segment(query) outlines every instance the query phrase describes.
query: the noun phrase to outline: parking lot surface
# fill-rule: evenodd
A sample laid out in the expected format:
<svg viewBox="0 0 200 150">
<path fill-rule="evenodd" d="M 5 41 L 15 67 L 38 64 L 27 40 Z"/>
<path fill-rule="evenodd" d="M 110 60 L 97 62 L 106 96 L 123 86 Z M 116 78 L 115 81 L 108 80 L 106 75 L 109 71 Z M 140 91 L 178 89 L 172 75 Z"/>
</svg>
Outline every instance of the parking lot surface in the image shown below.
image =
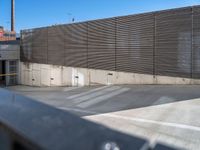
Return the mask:
<svg viewBox="0 0 200 150">
<path fill-rule="evenodd" d="M 193 150 L 199 149 L 200 145 L 200 86 L 196 85 L 123 85 L 118 86 L 103 86 L 81 87 L 49 87 L 45 88 L 22 86 L 18 86 L 8 87 L 7 89 L 41 102 L 77 115 L 83 118 L 106 126 L 113 129 L 149 140 L 152 145 L 157 142 L 165 143 L 164 144 L 181 148 Z"/>
</svg>

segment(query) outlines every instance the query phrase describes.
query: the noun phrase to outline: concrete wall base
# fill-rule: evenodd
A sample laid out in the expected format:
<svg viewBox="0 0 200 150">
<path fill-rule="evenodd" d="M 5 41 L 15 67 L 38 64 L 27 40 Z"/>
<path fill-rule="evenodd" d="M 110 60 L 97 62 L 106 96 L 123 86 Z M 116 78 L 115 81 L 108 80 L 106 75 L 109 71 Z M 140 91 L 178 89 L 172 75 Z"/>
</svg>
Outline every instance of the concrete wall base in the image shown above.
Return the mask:
<svg viewBox="0 0 200 150">
<path fill-rule="evenodd" d="M 200 84 L 200 80 L 185 78 L 174 77 L 162 76 L 156 76 L 144 74 L 130 73 L 112 71 L 81 68 L 70 67 L 51 65 L 32 63 L 27 63 L 21 62 L 20 65 L 20 73 L 21 75 L 20 82 L 22 85 L 37 86 L 80 86 L 99 85 L 97 84 L 105 85 L 109 85 L 132 84 Z"/>
</svg>

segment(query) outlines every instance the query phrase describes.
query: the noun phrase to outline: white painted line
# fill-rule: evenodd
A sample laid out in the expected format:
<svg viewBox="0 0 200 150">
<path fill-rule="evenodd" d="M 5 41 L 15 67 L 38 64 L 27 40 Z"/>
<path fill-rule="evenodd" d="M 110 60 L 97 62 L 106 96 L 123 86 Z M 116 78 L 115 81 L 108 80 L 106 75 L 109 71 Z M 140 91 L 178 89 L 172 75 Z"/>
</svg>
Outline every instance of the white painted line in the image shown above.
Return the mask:
<svg viewBox="0 0 200 150">
<path fill-rule="evenodd" d="M 121 88 L 123 89 L 119 89 L 115 91 L 112 91 L 109 93 L 98 97 L 90 100 L 88 101 L 83 102 L 78 105 L 77 106 L 81 108 L 86 108 L 93 105 L 106 100 L 113 97 L 123 93 L 129 90 L 129 88 Z"/>
<path fill-rule="evenodd" d="M 94 114 L 92 115 L 98 114 L 96 112 L 83 110 L 72 108 L 60 107 L 56 107 L 59 109 L 70 111 L 81 112 L 81 113 Z"/>
<path fill-rule="evenodd" d="M 150 142 L 146 142 L 140 149 L 141 150 L 149 150 L 150 144 Z"/>
<path fill-rule="evenodd" d="M 64 87 L 62 91 L 66 92 L 70 91 L 81 88 L 83 87 L 66 87 L 65 89 Z"/>
<path fill-rule="evenodd" d="M 101 114 L 99 115 L 92 115 L 94 116 L 98 116 L 96 117 L 100 116 L 113 118 L 125 120 L 130 121 L 144 123 L 154 124 L 162 126 L 171 127 L 182 129 L 194 131 L 200 132 L 200 127 L 195 126 L 187 125 L 176 123 L 172 123 L 159 121 L 144 119 L 131 117 L 127 117 L 118 115 L 108 114 Z M 91 114 L 99 114 L 99 113 L 91 111 L 81 110 L 82 109 L 67 108 L 63 108 L 65 110 L 81 112 Z M 61 108 L 63 107 L 58 107 L 58 109 L 63 109 Z M 86 117 L 83 117 L 83 118 L 87 119 L 88 116 Z"/>
<path fill-rule="evenodd" d="M 175 99 L 173 97 L 163 96 L 161 97 L 151 105 L 158 105 L 162 104 L 171 103 L 175 101 Z"/>
<path fill-rule="evenodd" d="M 111 92 L 119 89 L 121 87 L 113 86 L 105 89 L 103 89 L 99 91 L 94 92 L 90 94 L 80 97 L 76 99 L 74 99 L 73 103 L 75 103 L 75 104 L 83 102 L 87 100 L 91 100 L 94 99 L 99 96 L 104 95 L 105 95 Z"/>
<path fill-rule="evenodd" d="M 131 121 L 145 123 L 155 124 L 163 126 L 173 127 L 178 128 L 190 130 L 196 131 L 200 132 L 200 127 L 187 125 L 175 123 L 171 123 L 159 121 L 150 120 L 146 119 L 135 118 L 122 116 L 109 114 L 101 114 L 103 115 L 102 116 L 114 118 L 121 119 L 129 121 Z M 101 115 L 97 115 L 100 116 L 101 116 Z"/>
<path fill-rule="evenodd" d="M 111 86 L 104 86 L 102 87 L 93 89 L 87 92 L 82 93 L 74 95 L 68 97 L 68 99 L 72 99 L 76 98 L 89 94 L 97 91 L 100 90 L 110 87 Z"/>
</svg>

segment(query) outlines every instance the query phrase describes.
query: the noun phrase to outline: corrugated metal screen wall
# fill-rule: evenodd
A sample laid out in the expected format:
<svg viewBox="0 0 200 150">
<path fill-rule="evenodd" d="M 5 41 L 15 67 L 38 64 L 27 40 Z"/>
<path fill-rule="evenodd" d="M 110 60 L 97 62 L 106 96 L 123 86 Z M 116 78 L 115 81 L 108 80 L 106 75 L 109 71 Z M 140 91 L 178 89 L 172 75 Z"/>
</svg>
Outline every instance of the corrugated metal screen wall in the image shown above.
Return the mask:
<svg viewBox="0 0 200 150">
<path fill-rule="evenodd" d="M 193 68 L 193 74 L 192 72 L 193 78 L 200 78 L 200 7 L 194 7 L 193 12 L 193 41 L 192 39 L 193 43 L 193 62 L 192 60 Z"/>
<path fill-rule="evenodd" d="M 191 75 L 191 61 L 192 43 L 191 45 L 192 39 L 191 40 L 192 34 L 192 9 L 190 8 L 185 8 L 187 9 L 182 9 L 157 13 L 156 18 L 156 24 L 155 29 L 156 27 L 155 36 L 155 73 L 158 75 L 166 75 L 173 76 L 186 77 L 190 77 Z"/>
<path fill-rule="evenodd" d="M 69 66 L 87 68 L 88 66 L 87 58 L 88 47 L 87 40 L 88 38 L 87 33 L 88 35 L 87 28 L 87 23 L 80 23 L 78 24 L 73 24 L 66 26 L 65 27 L 65 57 L 64 62 L 65 60 L 65 66 Z"/>
<path fill-rule="evenodd" d="M 115 70 L 115 26 L 116 26 L 115 19 L 106 19 L 102 20 L 92 21 L 88 22 L 88 67 L 91 68 L 109 70 Z"/>
<path fill-rule="evenodd" d="M 116 66 L 117 70 L 125 72 L 133 72 L 147 74 L 153 74 L 153 66 L 154 36 L 154 15 L 152 14 L 141 14 L 143 15 L 138 15 L 122 17 L 117 18 L 117 23 L 116 40 L 117 38 L 116 45 Z"/>
<path fill-rule="evenodd" d="M 128 72 L 156 75 L 170 76 L 192 78 L 200 78 L 200 6 L 169 10 L 149 13 L 106 19 L 85 22 L 66 25 L 61 25 L 49 27 L 30 30 L 23 30 L 21 33 L 21 60 L 25 62 L 29 62 L 50 64 L 77 67 Z"/>
</svg>

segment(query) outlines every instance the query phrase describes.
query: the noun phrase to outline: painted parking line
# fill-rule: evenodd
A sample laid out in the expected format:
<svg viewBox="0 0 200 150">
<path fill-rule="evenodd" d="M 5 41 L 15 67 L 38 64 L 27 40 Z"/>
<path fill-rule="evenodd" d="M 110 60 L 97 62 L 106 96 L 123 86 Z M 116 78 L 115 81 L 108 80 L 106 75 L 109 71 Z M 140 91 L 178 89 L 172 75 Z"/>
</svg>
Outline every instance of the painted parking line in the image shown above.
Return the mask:
<svg viewBox="0 0 200 150">
<path fill-rule="evenodd" d="M 98 114 L 96 112 L 84 110 L 72 108 L 60 107 L 56 107 L 59 109 L 68 111 L 72 111 L 77 112 L 84 113 L 92 115 Z"/>
<path fill-rule="evenodd" d="M 107 94 L 117 90 L 121 88 L 118 86 L 110 86 L 112 87 L 101 89 L 103 90 L 98 90 L 98 91 L 88 94 L 84 96 L 82 96 L 76 99 L 74 99 L 73 103 L 75 103 L 75 104 L 83 102 L 88 100 L 92 100 L 99 96 L 103 96 Z"/>
<path fill-rule="evenodd" d="M 109 88 L 111 86 L 101 86 L 103 87 L 96 88 L 89 91 L 78 94 L 74 95 L 68 97 L 68 99 L 73 99 L 86 95 L 97 91 L 102 90 L 106 88 Z"/>
<path fill-rule="evenodd" d="M 102 114 L 102 116 L 113 118 L 120 119 L 124 120 L 137 122 L 144 123 L 154 124 L 162 126 L 172 127 L 176 128 L 185 129 L 189 130 L 196 131 L 200 132 L 200 127 L 187 125 L 183 124 L 174 123 L 166 122 L 151 120 L 138 118 L 130 117 L 121 116 L 117 115 L 107 114 Z M 99 116 L 101 116 L 100 114 Z"/>
<path fill-rule="evenodd" d="M 125 92 L 129 91 L 129 88 L 123 88 L 119 89 L 119 88 L 113 91 L 109 91 L 111 92 L 100 96 L 93 99 L 91 99 L 88 101 L 83 102 L 78 105 L 77 106 L 81 108 L 86 108 L 96 104 L 104 101 L 109 99 L 113 97 L 121 94 Z"/>
<path fill-rule="evenodd" d="M 195 131 L 200 132 L 200 127 L 196 126 L 187 125 L 183 124 L 175 123 L 165 122 L 153 120 L 139 118 L 131 117 L 122 116 L 118 115 L 110 114 L 106 113 L 108 114 L 100 114 L 96 112 L 92 111 L 83 110 L 79 109 L 69 108 L 58 107 L 58 109 L 66 110 L 70 111 L 79 112 L 90 114 L 94 114 L 93 116 L 99 117 L 103 116 L 101 117 L 113 118 L 129 121 L 137 122 L 142 123 L 153 124 L 162 126 L 171 127 L 187 130 Z M 86 117 L 82 117 L 86 119 L 88 118 Z M 99 114 L 100 115 L 95 115 L 95 114 Z"/>
<path fill-rule="evenodd" d="M 81 87 L 65 87 L 67 88 L 63 88 L 62 91 L 66 92 L 78 89 L 83 88 Z"/>
</svg>

